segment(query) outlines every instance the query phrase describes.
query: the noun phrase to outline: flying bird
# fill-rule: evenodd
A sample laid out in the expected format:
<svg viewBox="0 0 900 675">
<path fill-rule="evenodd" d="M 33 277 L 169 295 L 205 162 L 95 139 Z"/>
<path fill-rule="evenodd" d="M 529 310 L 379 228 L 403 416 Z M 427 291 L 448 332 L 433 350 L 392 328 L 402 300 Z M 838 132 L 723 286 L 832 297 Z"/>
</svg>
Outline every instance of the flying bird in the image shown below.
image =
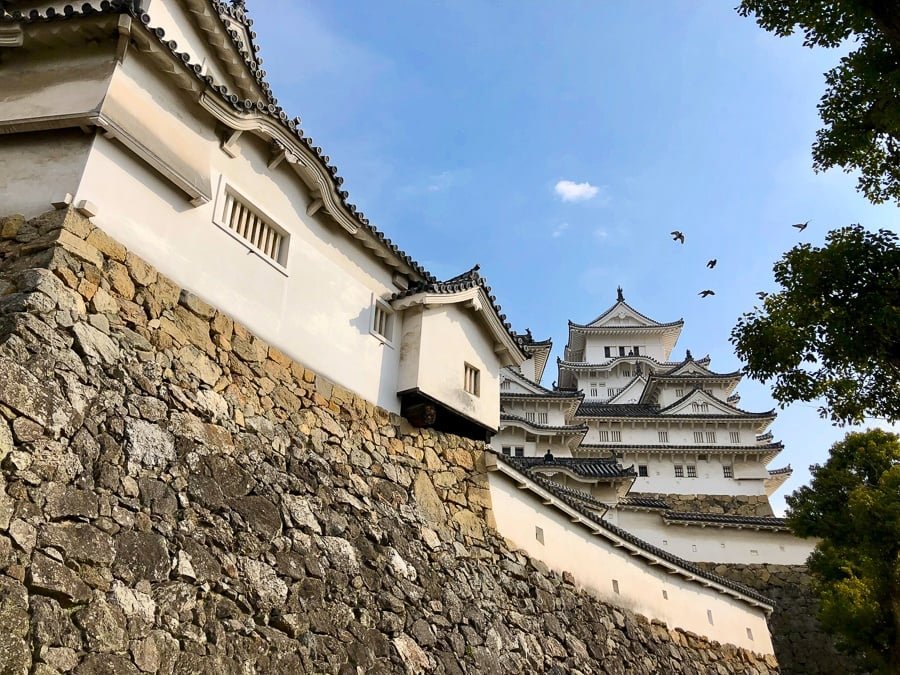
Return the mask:
<svg viewBox="0 0 900 675">
<path fill-rule="evenodd" d="M 711 290 L 707 289 L 702 291 L 698 294 L 700 297 L 705 298 L 709 296 L 715 295 L 715 292 Z"/>
<path fill-rule="evenodd" d="M 768 297 L 768 293 L 760 291 L 756 293 L 756 295 L 760 300 L 764 300 Z"/>
<path fill-rule="evenodd" d="M 684 234 L 680 231 L 676 230 L 669 233 L 672 235 L 673 241 L 678 241 L 682 244 L 684 244 L 685 240 Z"/>
<path fill-rule="evenodd" d="M 717 263 L 717 259 L 711 259 L 706 263 L 707 268 L 712 269 L 716 266 Z"/>
<path fill-rule="evenodd" d="M 793 224 L 792 226 L 800 231 L 803 231 L 808 225 L 810 221 L 805 221 L 807 222 Z"/>
</svg>

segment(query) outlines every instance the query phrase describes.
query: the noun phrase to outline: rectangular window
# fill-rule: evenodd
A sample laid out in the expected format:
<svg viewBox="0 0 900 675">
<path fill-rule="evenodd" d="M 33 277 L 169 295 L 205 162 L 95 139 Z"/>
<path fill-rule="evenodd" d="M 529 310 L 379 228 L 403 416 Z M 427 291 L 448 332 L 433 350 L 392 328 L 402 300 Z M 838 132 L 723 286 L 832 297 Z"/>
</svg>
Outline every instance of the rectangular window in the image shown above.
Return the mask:
<svg viewBox="0 0 900 675">
<path fill-rule="evenodd" d="M 524 457 L 524 447 L 522 446 L 516 446 L 514 451 L 516 457 Z"/>
<path fill-rule="evenodd" d="M 476 396 L 480 396 L 480 370 L 467 363 L 464 366 L 464 388 L 466 392 Z"/>
<path fill-rule="evenodd" d="M 623 369 L 622 372 L 622 376 L 626 378 L 630 378 L 631 377 L 631 373 L 630 369 Z"/>
<path fill-rule="evenodd" d="M 707 615 L 708 621 L 710 625 L 714 625 L 712 612 L 711 610 L 707 610 Z"/>
<path fill-rule="evenodd" d="M 621 442 L 622 438 L 621 435 L 621 431 L 617 430 L 612 430 L 610 433 L 612 442 Z"/>
<path fill-rule="evenodd" d="M 730 439 L 731 443 L 736 444 L 740 443 L 740 432 L 736 431 L 731 431 L 730 434 Z"/>
<path fill-rule="evenodd" d="M 684 473 L 683 466 L 684 465 L 676 464 L 674 466 L 674 475 L 676 478 L 680 478 L 684 477 Z"/>
<path fill-rule="evenodd" d="M 538 423 L 543 424 L 547 424 L 548 422 L 548 413 L 546 412 L 539 412 L 538 415 Z"/>
<path fill-rule="evenodd" d="M 503 390 L 509 390 L 511 386 L 511 382 L 509 380 L 505 380 L 501 382 L 500 389 Z"/>
<path fill-rule="evenodd" d="M 391 342 L 393 335 L 394 314 L 388 306 L 380 300 L 376 300 L 373 313 L 373 322 L 371 330 L 374 335 L 386 342 Z"/>
<path fill-rule="evenodd" d="M 690 478 L 696 478 L 697 474 L 696 465 L 688 465 L 686 466 L 687 472 L 687 477 Z"/>
<path fill-rule="evenodd" d="M 716 443 L 716 431 L 705 431 L 705 440 L 707 444 L 712 444 Z"/>
<path fill-rule="evenodd" d="M 703 443 L 704 438 L 703 433 L 702 431 L 694 431 L 693 434 L 693 438 L 695 443 Z"/>
<path fill-rule="evenodd" d="M 598 433 L 600 442 L 608 442 L 609 440 L 609 431 L 607 430 L 599 430 Z"/>
<path fill-rule="evenodd" d="M 724 465 L 723 468 L 723 476 L 726 478 L 733 478 L 733 466 L 731 465 Z"/>
<path fill-rule="evenodd" d="M 604 354 L 606 358 L 610 358 L 612 356 L 611 349 L 613 349 L 609 346 L 605 346 L 604 349 Z"/>
<path fill-rule="evenodd" d="M 597 383 L 591 383 L 590 388 L 590 394 L 593 398 L 598 396 L 598 388 Z"/>
<path fill-rule="evenodd" d="M 620 593 L 619 589 L 619 585 L 618 581 L 614 579 L 613 581 L 612 579 L 612 585 L 614 593 L 618 594 Z"/>
<path fill-rule="evenodd" d="M 619 346 L 621 347 L 618 347 L 619 352 L 619 356 L 626 356 L 626 348 L 623 346 Z"/>
<path fill-rule="evenodd" d="M 286 261 L 286 256 L 288 237 L 286 233 L 269 219 L 239 196 L 231 187 L 226 187 L 224 191 L 224 202 L 218 224 L 226 228 L 261 255 L 283 266 Z"/>
<path fill-rule="evenodd" d="M 544 532 L 542 528 L 536 525 L 535 530 L 535 538 L 539 543 L 544 544 Z"/>
<path fill-rule="evenodd" d="M 684 390 L 682 389 L 675 389 L 675 396 L 680 399 L 684 396 Z"/>
<path fill-rule="evenodd" d="M 700 453 L 702 454 L 698 454 L 697 459 L 700 461 L 708 461 L 708 455 L 706 454 L 704 454 Z"/>
<path fill-rule="evenodd" d="M 709 413 L 709 407 L 708 403 L 703 403 L 693 402 L 692 405 L 692 412 L 696 414 L 699 413 Z"/>
<path fill-rule="evenodd" d="M 502 454 L 506 456 L 510 456 L 511 454 L 511 447 L 509 446 L 502 446 Z"/>
<path fill-rule="evenodd" d="M 660 443 L 668 443 L 669 440 L 667 431 L 659 431 L 658 434 L 658 438 Z"/>
<path fill-rule="evenodd" d="M 608 388 L 607 391 L 607 396 L 611 398 L 617 396 L 622 390 L 622 388 Z"/>
<path fill-rule="evenodd" d="M 747 636 L 749 640 L 753 641 L 754 639 L 752 631 L 750 627 L 747 627 L 746 630 Z"/>
<path fill-rule="evenodd" d="M 530 422 L 534 422 L 535 420 L 535 413 L 533 412 L 525 412 L 525 419 Z"/>
<path fill-rule="evenodd" d="M 638 465 L 638 473 L 639 477 L 648 477 L 648 466 L 646 465 Z"/>
<path fill-rule="evenodd" d="M 634 346 L 633 349 L 633 353 L 635 356 L 639 356 L 640 354 L 640 347 L 638 346 Z"/>
</svg>

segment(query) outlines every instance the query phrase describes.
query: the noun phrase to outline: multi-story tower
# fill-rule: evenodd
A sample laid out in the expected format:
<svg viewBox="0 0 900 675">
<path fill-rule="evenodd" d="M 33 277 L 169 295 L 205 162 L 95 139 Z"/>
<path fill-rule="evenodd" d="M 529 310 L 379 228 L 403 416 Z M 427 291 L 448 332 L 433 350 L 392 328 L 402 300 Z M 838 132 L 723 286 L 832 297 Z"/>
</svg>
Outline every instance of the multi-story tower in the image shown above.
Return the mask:
<svg viewBox="0 0 900 675">
<path fill-rule="evenodd" d="M 627 305 L 619 288 L 617 302 L 588 325 L 569 322 L 569 339 L 564 358 L 559 360 L 559 391 L 583 392 L 584 398 L 568 423 L 588 426 L 583 441 L 571 452 L 578 457 L 617 457 L 623 466 L 634 465 L 637 475 L 630 496 L 663 498 L 672 509 L 750 515 L 772 515 L 767 496 L 790 476 L 789 468 L 770 472 L 765 467 L 783 448 L 765 431 L 776 417 L 774 411 L 749 412 L 736 406 L 740 398 L 733 392 L 742 378 L 740 372 L 718 373 L 709 368 L 710 358 L 695 359 L 688 350 L 682 361 L 669 360 L 683 324 L 682 320 L 660 324 Z"/>
</svg>

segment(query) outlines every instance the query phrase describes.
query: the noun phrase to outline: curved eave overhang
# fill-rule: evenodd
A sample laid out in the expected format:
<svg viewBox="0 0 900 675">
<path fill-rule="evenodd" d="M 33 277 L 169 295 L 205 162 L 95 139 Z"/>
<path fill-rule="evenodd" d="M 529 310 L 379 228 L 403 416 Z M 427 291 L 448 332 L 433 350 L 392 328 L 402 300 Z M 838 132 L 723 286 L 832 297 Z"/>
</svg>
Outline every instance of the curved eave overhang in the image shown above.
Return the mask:
<svg viewBox="0 0 900 675">
<path fill-rule="evenodd" d="M 481 285 L 454 293 L 435 293 L 423 292 L 398 298 L 390 302 L 392 306 L 398 312 L 417 305 L 431 307 L 452 304 L 463 304 L 467 308 L 481 316 L 494 341 L 494 349 L 503 366 L 518 366 L 526 360 L 528 356 L 509 332 L 493 308 L 493 304 Z"/>
<path fill-rule="evenodd" d="M 568 467 L 558 465 L 546 464 L 544 465 L 536 465 L 529 468 L 529 472 L 537 475 L 550 477 L 561 474 L 578 482 L 587 484 L 608 483 L 613 484 L 625 482 L 632 483 L 636 475 L 630 474 L 619 474 L 604 476 L 594 476 L 582 474 Z"/>
<path fill-rule="evenodd" d="M 586 426 L 553 426 L 537 424 L 516 416 L 501 414 L 499 425 L 500 430 L 509 427 L 521 428 L 539 436 L 584 436 L 588 429 Z"/>
<path fill-rule="evenodd" d="M 348 193 L 339 189 L 343 181 L 324 154 L 300 128 L 298 119 L 289 119 L 285 111 L 267 99 L 243 100 L 207 75 L 201 65 L 190 62 L 190 54 L 179 52 L 177 43 L 165 39 L 164 29 L 151 26 L 151 18 L 148 14 L 135 15 L 133 3 L 120 1 L 105 3 L 97 9 L 87 2 L 88 11 L 76 9 L 67 14 L 56 13 L 51 16 L 19 17 L 8 13 L 0 14 L 0 23 L 7 25 L 77 20 L 94 20 L 105 15 L 119 15 L 118 33 L 121 39 L 132 40 L 135 46 L 156 62 L 161 71 L 174 78 L 179 88 L 188 92 L 216 120 L 230 130 L 231 143 L 243 133 L 251 133 L 270 143 L 272 148 L 271 170 L 284 161 L 293 167 L 314 198 L 306 214 L 311 215 L 322 210 L 377 257 L 415 282 L 435 279 L 432 275 L 403 252 L 372 225 L 355 206 L 347 202 Z M 61 128 L 74 125 L 94 125 L 115 133 L 101 114 L 83 119 L 41 120 L 42 128 Z M 205 195 L 193 193 L 190 187 L 179 184 L 197 204 L 209 200 Z"/>
<path fill-rule="evenodd" d="M 613 422 L 634 423 L 653 423 L 662 421 L 672 423 L 691 424 L 692 426 L 698 423 L 705 424 L 719 424 L 729 422 L 739 423 L 743 425 L 747 425 L 756 430 L 763 430 L 773 423 L 776 417 L 774 414 L 770 415 L 651 415 L 644 416 L 612 415 L 590 415 L 578 410 L 574 417 L 580 420 L 600 420 Z"/>
<path fill-rule="evenodd" d="M 620 356 L 614 357 L 607 361 L 601 363 L 595 362 L 595 363 L 563 359 L 558 357 L 557 364 L 560 369 L 574 372 L 581 371 L 609 371 L 621 363 L 632 364 L 644 364 L 652 369 L 659 368 L 665 368 L 671 366 L 672 362 L 660 362 L 646 355 L 630 356 Z"/>
<path fill-rule="evenodd" d="M 566 515 L 571 522 L 581 525 L 593 535 L 604 540 L 615 548 L 620 548 L 649 565 L 659 567 L 690 581 L 715 590 L 763 611 L 768 615 L 775 609 L 771 600 L 752 590 L 691 565 L 688 561 L 682 560 L 643 541 L 582 508 L 577 508 L 545 482 L 541 484 L 516 470 L 491 451 L 485 454 L 486 470 L 499 471 L 516 483 L 518 488 L 532 492 L 547 506 L 552 506 Z"/>
<path fill-rule="evenodd" d="M 769 476 L 764 481 L 764 485 L 767 496 L 770 496 L 776 492 L 792 475 L 792 470 L 789 468 L 785 470 L 781 469 L 782 470 L 769 471 Z"/>
<path fill-rule="evenodd" d="M 667 526 L 697 527 L 703 529 L 741 529 L 757 531 L 783 532 L 788 533 L 790 530 L 783 519 L 773 517 L 770 522 L 765 522 L 766 519 L 750 520 L 746 521 L 689 519 L 680 518 L 670 513 L 662 514 L 662 519 Z"/>
<path fill-rule="evenodd" d="M 605 456 L 612 454 L 619 456 L 628 453 L 651 455 L 665 455 L 682 454 L 687 455 L 706 454 L 710 455 L 751 456 L 757 457 L 766 464 L 771 461 L 783 450 L 783 444 L 779 443 L 762 446 L 704 446 L 700 445 L 686 446 L 664 445 L 629 445 L 620 443 L 618 444 L 581 444 L 573 450 L 573 454 L 589 457 L 600 455 Z"/>
<path fill-rule="evenodd" d="M 651 375 L 639 402 L 648 402 L 652 395 L 661 389 L 663 384 L 673 384 L 696 383 L 701 385 L 720 384 L 724 387 L 726 394 L 731 394 L 743 378 L 740 372 L 735 373 L 702 375 L 696 374 L 674 375 Z"/>
</svg>

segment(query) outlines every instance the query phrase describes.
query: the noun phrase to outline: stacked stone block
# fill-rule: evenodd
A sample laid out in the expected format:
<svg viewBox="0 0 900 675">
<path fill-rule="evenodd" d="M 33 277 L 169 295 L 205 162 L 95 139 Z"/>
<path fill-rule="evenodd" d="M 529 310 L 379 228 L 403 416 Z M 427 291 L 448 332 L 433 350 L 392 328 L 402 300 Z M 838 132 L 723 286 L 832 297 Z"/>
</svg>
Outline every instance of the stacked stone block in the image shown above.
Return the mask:
<svg viewBox="0 0 900 675">
<path fill-rule="evenodd" d="M 493 531 L 482 444 L 412 427 L 289 359 L 218 310 L 171 282 L 78 214 L 64 209 L 27 221 L 18 216 L 0 220 L 0 674 L 260 673 L 529 672 L 568 673 L 775 673 L 775 660 L 675 630 L 606 604 L 511 548 Z"/>
</svg>

